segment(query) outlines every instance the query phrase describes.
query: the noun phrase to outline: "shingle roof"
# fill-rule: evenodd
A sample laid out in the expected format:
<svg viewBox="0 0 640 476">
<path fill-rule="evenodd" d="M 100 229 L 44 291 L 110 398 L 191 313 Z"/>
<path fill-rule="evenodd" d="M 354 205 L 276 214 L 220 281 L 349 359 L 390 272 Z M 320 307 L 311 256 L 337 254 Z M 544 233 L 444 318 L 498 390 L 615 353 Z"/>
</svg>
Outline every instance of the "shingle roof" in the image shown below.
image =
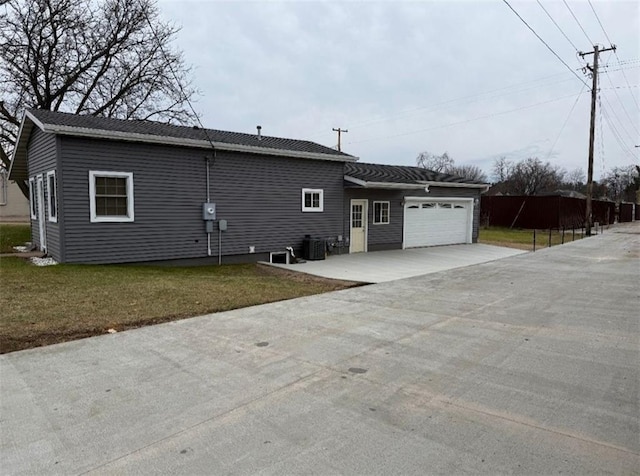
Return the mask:
<svg viewBox="0 0 640 476">
<path fill-rule="evenodd" d="M 60 126 L 68 128 L 84 129 L 88 131 L 105 131 L 155 137 L 166 137 L 191 141 L 211 141 L 217 144 L 226 144 L 307 153 L 322 154 L 334 156 L 342 156 L 346 160 L 353 159 L 353 156 L 313 142 L 268 136 L 263 136 L 259 140 L 257 134 L 250 134 L 167 124 L 158 122 L 141 120 L 127 120 L 57 112 L 42 110 L 31 109 L 27 111 L 43 124 L 51 126 Z"/>
<path fill-rule="evenodd" d="M 434 182 L 458 184 L 473 184 L 482 185 L 483 182 L 475 181 L 452 175 L 435 172 L 427 169 L 411 166 L 399 166 L 354 162 L 345 164 L 345 175 L 366 182 L 384 183 L 415 184 L 425 182 Z"/>
</svg>

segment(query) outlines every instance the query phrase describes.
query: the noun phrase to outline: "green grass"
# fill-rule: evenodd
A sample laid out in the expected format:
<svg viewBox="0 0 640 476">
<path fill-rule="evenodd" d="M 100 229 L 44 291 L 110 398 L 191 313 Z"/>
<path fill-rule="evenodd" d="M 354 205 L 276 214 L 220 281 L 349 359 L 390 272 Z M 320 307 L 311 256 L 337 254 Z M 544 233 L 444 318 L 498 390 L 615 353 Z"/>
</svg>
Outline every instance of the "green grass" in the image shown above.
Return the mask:
<svg viewBox="0 0 640 476">
<path fill-rule="evenodd" d="M 510 229 L 506 227 L 484 227 L 479 229 L 479 242 L 482 243 L 517 248 L 527 250 L 533 250 L 533 238 L 534 230 L 524 229 Z M 550 245 L 553 246 L 573 241 L 574 237 L 571 230 L 565 231 L 563 242 L 562 230 L 552 230 L 551 235 L 551 240 L 549 243 L 549 230 L 536 230 L 536 249 L 546 248 Z M 576 240 L 583 238 L 581 232 L 578 230 L 575 235 Z"/>
<path fill-rule="evenodd" d="M 18 224 L 2 224 L 0 227 L 0 253 L 10 253 L 14 251 L 12 247 L 23 245 L 31 240 L 31 232 L 30 225 Z"/>
<path fill-rule="evenodd" d="M 9 257 L 0 259 L 0 274 L 2 285 L 0 296 L 0 307 L 2 314 L 0 321 L 0 353 L 7 352 L 106 333 L 108 329 L 122 330 L 156 323 L 342 289 L 353 284 L 308 276 L 253 264 L 193 267 L 63 265 L 37 267 L 20 258 Z"/>
</svg>

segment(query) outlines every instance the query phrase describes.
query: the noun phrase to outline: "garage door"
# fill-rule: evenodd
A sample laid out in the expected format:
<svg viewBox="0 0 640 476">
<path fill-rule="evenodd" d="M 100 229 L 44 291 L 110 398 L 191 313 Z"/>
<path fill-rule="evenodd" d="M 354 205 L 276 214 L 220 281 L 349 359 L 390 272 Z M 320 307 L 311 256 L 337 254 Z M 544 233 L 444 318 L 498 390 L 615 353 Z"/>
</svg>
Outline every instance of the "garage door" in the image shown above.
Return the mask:
<svg viewBox="0 0 640 476">
<path fill-rule="evenodd" d="M 404 248 L 465 243 L 471 243 L 471 231 L 472 201 L 408 201 L 405 205 L 404 228 Z"/>
</svg>

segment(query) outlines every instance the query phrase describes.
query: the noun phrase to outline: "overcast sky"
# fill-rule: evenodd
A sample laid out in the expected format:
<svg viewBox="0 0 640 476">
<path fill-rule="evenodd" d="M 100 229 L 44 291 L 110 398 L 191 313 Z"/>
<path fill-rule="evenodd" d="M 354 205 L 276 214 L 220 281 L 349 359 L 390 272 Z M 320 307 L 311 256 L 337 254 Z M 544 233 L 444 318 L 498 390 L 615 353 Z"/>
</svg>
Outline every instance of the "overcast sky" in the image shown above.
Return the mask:
<svg viewBox="0 0 640 476">
<path fill-rule="evenodd" d="M 414 165 L 417 154 L 423 151 L 440 154 L 446 151 L 460 164 L 475 164 L 489 172 L 494 158 L 502 156 L 516 160 L 532 156 L 560 165 L 567 170 L 587 169 L 590 93 L 580 79 L 591 85 L 591 79 L 580 70 L 593 56 L 582 59 L 575 50 L 593 51 L 593 44 L 610 46 L 606 34 L 617 47 L 617 55 L 607 51 L 600 56 L 601 108 L 598 113 L 594 172 L 596 177 L 609 168 L 640 163 L 640 101 L 640 1 L 591 0 L 604 31 L 587 1 L 542 0 L 508 2 L 568 66 L 555 57 L 503 1 L 385 1 L 278 2 L 159 0 L 161 17 L 182 27 L 175 44 L 194 68 L 194 83 L 201 93 L 195 105 L 205 127 L 252 133 L 260 123 L 263 134 L 315 141 L 334 148 L 338 140 L 333 128 L 349 129 L 343 136 L 342 149 L 366 162 Z M 542 6 L 561 28 L 556 27 Z"/>
</svg>

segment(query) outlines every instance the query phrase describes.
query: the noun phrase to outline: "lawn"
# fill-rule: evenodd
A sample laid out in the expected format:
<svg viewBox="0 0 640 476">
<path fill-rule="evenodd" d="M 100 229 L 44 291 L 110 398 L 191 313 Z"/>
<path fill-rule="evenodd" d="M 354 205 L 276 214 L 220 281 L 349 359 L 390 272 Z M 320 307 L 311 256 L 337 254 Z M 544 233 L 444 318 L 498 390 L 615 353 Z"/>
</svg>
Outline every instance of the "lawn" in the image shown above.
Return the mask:
<svg viewBox="0 0 640 476">
<path fill-rule="evenodd" d="M 13 253 L 13 246 L 20 245 L 24 245 L 24 243 L 30 241 L 31 239 L 30 225 L 18 224 L 2 224 L 0 227 L 0 253 Z"/>
<path fill-rule="evenodd" d="M 0 259 L 0 353 L 41 346 L 106 333 L 110 328 L 117 331 L 189 317 L 337 290 L 356 285 L 351 283 L 318 278 L 254 264 L 192 267 L 174 267 L 117 265 L 62 265 L 38 267 L 23 258 L 5 257 Z M 5 232 L 9 227 L 3 224 L 0 228 L 4 243 Z"/>
<path fill-rule="evenodd" d="M 481 227 L 479 231 L 479 242 L 482 243 L 515 248 L 532 251 L 534 230 L 526 229 L 512 229 L 505 227 Z M 583 238 L 581 230 L 576 230 L 575 237 L 571 230 L 565 231 L 563 239 L 562 230 L 552 230 L 550 246 L 554 246 Z M 544 248 L 549 246 L 549 230 L 536 230 L 536 249 Z"/>
</svg>

